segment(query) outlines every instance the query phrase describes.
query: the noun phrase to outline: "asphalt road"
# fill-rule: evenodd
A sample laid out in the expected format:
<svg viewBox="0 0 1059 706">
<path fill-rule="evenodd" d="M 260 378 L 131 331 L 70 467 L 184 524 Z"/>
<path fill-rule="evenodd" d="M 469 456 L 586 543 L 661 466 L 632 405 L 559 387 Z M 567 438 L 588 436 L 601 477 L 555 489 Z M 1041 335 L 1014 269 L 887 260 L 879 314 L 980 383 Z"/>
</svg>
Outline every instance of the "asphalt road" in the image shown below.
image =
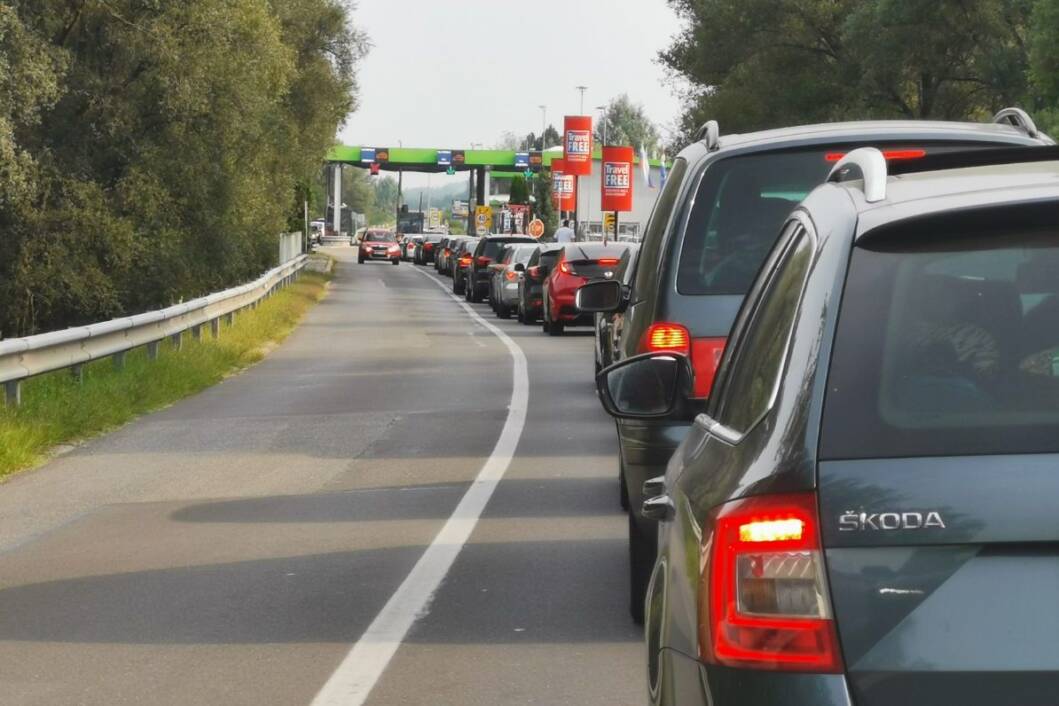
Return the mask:
<svg viewBox="0 0 1059 706">
<path fill-rule="evenodd" d="M 324 686 L 340 678 L 353 645 L 375 647 L 365 633 L 440 533 L 496 447 L 512 402 L 514 357 L 500 337 L 476 321 L 431 279 L 432 268 L 357 263 L 350 248 L 333 248 L 340 261 L 329 295 L 285 342 L 258 365 L 218 386 L 78 448 L 0 486 L 0 704 L 311 704 Z M 645 701 L 641 632 L 627 617 L 625 521 L 618 504 L 614 431 L 594 396 L 590 331 L 555 339 L 512 321 L 496 322 L 486 305 L 474 305 L 525 354 L 530 394 L 514 455 L 479 517 L 454 518 L 470 535 L 368 693 L 367 704 L 637 704 Z"/>
</svg>

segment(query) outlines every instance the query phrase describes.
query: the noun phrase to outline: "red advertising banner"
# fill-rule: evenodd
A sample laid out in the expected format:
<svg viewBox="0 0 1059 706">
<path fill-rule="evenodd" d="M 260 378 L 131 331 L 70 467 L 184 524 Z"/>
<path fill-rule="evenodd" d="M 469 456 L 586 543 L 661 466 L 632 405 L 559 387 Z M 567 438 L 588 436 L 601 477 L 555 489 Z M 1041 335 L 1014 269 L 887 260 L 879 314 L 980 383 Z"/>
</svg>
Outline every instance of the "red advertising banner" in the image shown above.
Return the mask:
<svg viewBox="0 0 1059 706">
<path fill-rule="evenodd" d="M 630 146 L 603 146 L 602 151 L 601 210 L 609 212 L 617 211 L 622 212 L 632 211 L 633 205 L 633 175 L 634 149 Z"/>
<path fill-rule="evenodd" d="M 592 174 L 592 116 L 564 116 L 564 150 L 565 174 L 585 176 Z"/>
<path fill-rule="evenodd" d="M 552 181 L 552 192 L 553 204 L 559 211 L 574 211 L 576 207 L 575 177 L 565 171 L 565 159 L 553 159 L 551 163 Z"/>
</svg>

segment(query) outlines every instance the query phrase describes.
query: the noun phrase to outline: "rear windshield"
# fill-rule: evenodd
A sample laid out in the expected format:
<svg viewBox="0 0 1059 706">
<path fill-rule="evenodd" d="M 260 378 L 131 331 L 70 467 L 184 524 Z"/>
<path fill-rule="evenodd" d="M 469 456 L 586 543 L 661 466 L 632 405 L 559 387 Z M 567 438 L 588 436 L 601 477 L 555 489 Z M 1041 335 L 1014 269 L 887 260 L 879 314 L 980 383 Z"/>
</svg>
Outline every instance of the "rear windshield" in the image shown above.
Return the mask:
<svg viewBox="0 0 1059 706">
<path fill-rule="evenodd" d="M 903 227 L 855 248 L 848 274 L 830 371 L 821 448 L 821 458 L 865 458 L 946 455 L 1059 452 L 1059 232 L 1053 205 L 1050 213 L 996 211 Z"/>
<path fill-rule="evenodd" d="M 681 250 L 677 276 L 678 293 L 690 295 L 742 295 L 747 292 L 757 272 L 778 236 L 782 225 L 795 206 L 816 186 L 825 180 L 837 156 L 859 145 L 829 146 L 810 149 L 735 156 L 715 162 L 708 167 L 699 186 Z M 934 144 L 925 147 L 929 154 L 990 146 L 954 143 Z M 876 143 L 880 148 L 923 148 L 924 144 L 906 145 Z"/>
<path fill-rule="evenodd" d="M 620 259 L 627 249 L 626 245 L 618 244 L 611 244 L 605 245 L 601 244 L 582 244 L 566 246 L 566 259 L 572 262 L 605 259 Z"/>
<path fill-rule="evenodd" d="M 507 247 L 514 242 L 519 242 L 518 240 L 502 239 L 490 239 L 485 242 L 483 251 L 480 255 L 494 259 L 498 257 L 503 249 Z"/>
<path fill-rule="evenodd" d="M 364 237 L 364 241 L 369 242 L 396 242 L 394 234 L 385 232 L 367 232 Z"/>
<path fill-rule="evenodd" d="M 557 249 L 552 251 L 542 252 L 540 256 L 539 264 L 550 266 L 554 264 L 558 258 L 560 251 Z"/>
</svg>

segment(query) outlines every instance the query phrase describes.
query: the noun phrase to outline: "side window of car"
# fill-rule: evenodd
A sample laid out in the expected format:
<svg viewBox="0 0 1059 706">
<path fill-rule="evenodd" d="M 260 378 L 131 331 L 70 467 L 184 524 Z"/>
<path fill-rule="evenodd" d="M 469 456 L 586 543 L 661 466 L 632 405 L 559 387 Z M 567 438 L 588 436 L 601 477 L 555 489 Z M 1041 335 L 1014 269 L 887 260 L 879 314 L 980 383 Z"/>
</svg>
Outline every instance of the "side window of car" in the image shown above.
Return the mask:
<svg viewBox="0 0 1059 706">
<path fill-rule="evenodd" d="M 637 259 L 630 279 L 635 289 L 642 291 L 651 291 L 651 284 L 647 281 L 656 276 L 654 272 L 641 272 L 642 266 L 657 268 L 660 252 L 665 239 L 666 229 L 676 206 L 688 164 L 684 158 L 678 157 L 674 162 L 668 176 L 649 217 L 641 243 L 640 255 Z"/>
<path fill-rule="evenodd" d="M 812 239 L 804 226 L 799 223 L 770 277 L 755 301 L 748 300 L 748 305 L 755 307 L 743 324 L 743 330 L 735 332 L 729 370 L 719 401 L 720 411 L 716 419 L 726 427 L 738 433 L 748 432 L 770 409 L 784 369 L 791 332 L 801 299 L 813 252 Z"/>
</svg>

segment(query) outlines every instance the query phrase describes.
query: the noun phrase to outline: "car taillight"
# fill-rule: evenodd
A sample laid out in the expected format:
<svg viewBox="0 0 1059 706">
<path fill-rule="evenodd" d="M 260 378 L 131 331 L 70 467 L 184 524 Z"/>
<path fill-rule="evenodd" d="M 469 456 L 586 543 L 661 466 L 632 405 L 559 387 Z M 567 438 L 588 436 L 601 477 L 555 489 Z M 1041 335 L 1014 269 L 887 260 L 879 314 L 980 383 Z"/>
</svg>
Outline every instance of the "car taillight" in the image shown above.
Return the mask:
<svg viewBox="0 0 1059 706">
<path fill-rule="evenodd" d="M 726 338 L 720 337 L 716 338 L 696 338 L 691 341 L 691 363 L 694 375 L 693 395 L 697 398 L 704 398 L 709 397 L 726 344 Z"/>
<path fill-rule="evenodd" d="M 397 245 L 392 245 L 388 247 L 388 251 L 391 252 L 395 252 L 399 253 L 400 249 Z"/>
<path fill-rule="evenodd" d="M 504 274 L 506 280 L 514 282 L 518 280 L 518 273 L 511 270 L 507 270 Z"/>
<path fill-rule="evenodd" d="M 715 510 L 703 535 L 707 562 L 700 578 L 698 617 L 700 655 L 705 661 L 739 668 L 830 673 L 841 673 L 843 665 L 831 612 L 822 557 L 816 500 L 813 493 L 752 497 L 727 503 Z"/>
<path fill-rule="evenodd" d="M 925 149 L 891 149 L 882 151 L 884 158 L 888 160 L 895 161 L 918 159 L 925 157 L 927 153 Z M 847 154 L 844 152 L 829 152 L 825 154 L 825 160 L 829 162 L 838 162 Z"/>
<path fill-rule="evenodd" d="M 558 266 L 559 271 L 564 274 L 570 275 L 574 274 L 574 271 L 570 264 L 566 261 L 561 261 Z"/>
<path fill-rule="evenodd" d="M 650 326 L 644 334 L 640 348 L 640 352 L 654 352 L 667 351 L 679 353 L 686 355 L 690 354 L 690 338 L 687 328 L 679 324 L 667 323 L 655 323 Z"/>
<path fill-rule="evenodd" d="M 470 266 L 472 259 L 470 255 L 465 255 L 459 259 L 459 265 L 464 268 Z"/>
<path fill-rule="evenodd" d="M 423 247 L 424 249 L 429 251 L 433 250 L 434 246 L 432 243 L 425 243 Z"/>
</svg>

